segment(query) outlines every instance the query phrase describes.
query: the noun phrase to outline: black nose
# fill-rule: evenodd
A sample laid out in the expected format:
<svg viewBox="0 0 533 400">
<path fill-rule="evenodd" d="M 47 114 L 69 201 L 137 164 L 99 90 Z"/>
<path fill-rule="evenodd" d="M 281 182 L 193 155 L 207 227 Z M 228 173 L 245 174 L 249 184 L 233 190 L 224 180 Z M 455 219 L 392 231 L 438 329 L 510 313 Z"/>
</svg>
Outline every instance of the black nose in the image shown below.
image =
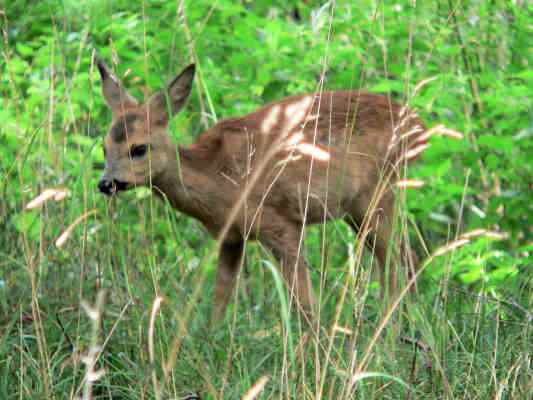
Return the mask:
<svg viewBox="0 0 533 400">
<path fill-rule="evenodd" d="M 98 184 L 98 188 L 100 192 L 106 195 L 113 195 L 116 190 L 116 188 L 112 181 L 104 179 L 101 179 Z"/>
</svg>

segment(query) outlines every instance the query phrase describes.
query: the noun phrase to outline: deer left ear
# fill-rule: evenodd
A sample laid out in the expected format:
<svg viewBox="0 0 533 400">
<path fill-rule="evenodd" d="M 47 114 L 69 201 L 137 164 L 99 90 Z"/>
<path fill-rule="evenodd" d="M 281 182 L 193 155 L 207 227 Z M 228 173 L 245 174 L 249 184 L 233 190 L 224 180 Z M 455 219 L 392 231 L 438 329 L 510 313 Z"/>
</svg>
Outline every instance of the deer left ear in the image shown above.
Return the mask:
<svg viewBox="0 0 533 400">
<path fill-rule="evenodd" d="M 123 87 L 122 83 L 120 81 L 109 69 L 102 60 L 97 58 L 96 63 L 102 82 L 102 92 L 106 101 L 106 102 L 114 114 L 118 114 L 125 109 L 136 107 L 138 104 L 134 97 L 129 94 Z"/>
<path fill-rule="evenodd" d="M 172 80 L 165 90 L 160 91 L 151 97 L 148 101 L 149 112 L 155 115 L 154 120 L 158 122 L 168 123 L 169 119 L 180 111 L 185 104 L 191 92 L 195 73 L 195 65 L 191 64 L 182 71 L 177 77 Z"/>
</svg>

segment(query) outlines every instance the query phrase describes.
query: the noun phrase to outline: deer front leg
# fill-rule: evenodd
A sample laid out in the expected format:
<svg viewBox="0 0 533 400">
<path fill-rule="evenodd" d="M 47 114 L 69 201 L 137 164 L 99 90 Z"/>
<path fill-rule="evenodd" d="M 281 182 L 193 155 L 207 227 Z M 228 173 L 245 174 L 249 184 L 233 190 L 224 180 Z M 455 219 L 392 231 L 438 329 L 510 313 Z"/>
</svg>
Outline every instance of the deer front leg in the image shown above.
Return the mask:
<svg viewBox="0 0 533 400">
<path fill-rule="evenodd" d="M 211 317 L 211 324 L 214 325 L 223 319 L 225 310 L 234 289 L 238 273 L 242 263 L 244 252 L 244 242 L 238 242 L 234 243 L 223 243 L 220 247 L 214 294 L 214 305 Z"/>
<path fill-rule="evenodd" d="M 279 262 L 282 274 L 289 291 L 291 298 L 295 300 L 298 308 L 308 320 L 309 324 L 313 322 L 315 303 L 315 298 L 308 270 L 308 265 L 303 254 L 299 254 L 300 227 L 290 222 L 283 221 L 279 223 L 281 224 L 268 227 L 262 227 L 259 239 L 264 246 L 268 248 Z"/>
</svg>

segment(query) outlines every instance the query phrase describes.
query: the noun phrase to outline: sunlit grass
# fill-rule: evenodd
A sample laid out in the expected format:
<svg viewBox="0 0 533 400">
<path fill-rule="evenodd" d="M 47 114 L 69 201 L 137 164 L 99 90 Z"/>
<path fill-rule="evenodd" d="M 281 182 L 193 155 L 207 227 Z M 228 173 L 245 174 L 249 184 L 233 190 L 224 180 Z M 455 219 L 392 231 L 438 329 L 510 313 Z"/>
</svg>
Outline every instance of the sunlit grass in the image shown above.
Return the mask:
<svg viewBox="0 0 533 400">
<path fill-rule="evenodd" d="M 467 160 L 478 146 L 471 131 L 483 127 L 489 131 L 521 131 L 528 122 L 508 128 L 487 114 L 471 113 L 470 83 L 469 66 L 464 66 L 459 45 L 444 46 L 455 33 L 446 27 L 451 11 L 438 2 L 420 6 L 422 17 L 440 16 L 433 25 L 412 13 L 406 1 L 398 11 L 368 0 L 357 6 L 340 2 L 333 7 L 300 5 L 305 23 L 290 23 L 289 8 L 278 5 L 276 13 L 261 2 L 245 13 L 236 2 L 167 4 L 100 2 L 103 8 L 91 8 L 87 21 L 66 4 L 56 9 L 53 1 L 39 9 L 21 1 L 2 5 L 2 81 L 0 191 L 0 398 L 192 398 L 246 398 L 345 399 L 526 398 L 532 389 L 531 273 L 523 268 L 532 248 L 526 246 L 522 226 L 501 237 L 518 220 L 510 215 L 514 206 L 492 207 L 491 198 L 501 193 L 490 158 L 446 167 L 445 161 L 459 155 L 442 150 L 475 144 L 461 155 Z M 425 262 L 415 295 L 405 290 L 395 308 L 387 308 L 381 298 L 371 256 L 342 221 L 308 229 L 305 250 L 311 261 L 313 284 L 320 300 L 318 331 L 310 331 L 287 297 L 273 259 L 259 244 L 247 243 L 247 256 L 233 300 L 222 324 L 213 329 L 209 325 L 217 245 L 198 224 L 178 214 L 145 191 L 130 192 L 109 203 L 97 194 L 96 183 L 102 158 L 99 139 L 110 120 L 103 110 L 95 71 L 91 74 L 91 57 L 96 50 L 114 63 L 123 76 L 130 66 L 135 70 L 124 78 L 138 91 L 158 87 L 192 57 L 202 69 L 189 110 L 173 122 L 175 138 L 185 141 L 218 118 L 252 110 L 270 98 L 315 90 L 317 78 L 325 67 L 331 67 L 326 85 L 358 88 L 377 87 L 394 92 L 393 75 L 408 99 L 429 122 L 454 126 L 440 131 L 445 137 L 467 131 L 467 139 L 458 146 L 444 137 L 433 142 L 414 173 L 403 180 L 396 236 L 408 236 Z M 487 266 L 494 259 L 506 261 L 500 271 L 511 279 L 497 286 Z M 24 36 L 33 23 L 44 31 L 30 42 L 19 41 L 10 28 Z M 411 99 L 407 90 L 437 74 Z M 270 25 L 256 42 L 257 19 Z M 499 54 L 512 53 L 511 45 L 501 40 Z M 526 9 L 511 7 L 519 24 Z M 458 23 L 470 33 L 466 11 Z M 522 96 L 516 87 L 508 94 L 509 100 Z M 19 21 L 8 12 L 26 12 Z M 411 213 L 405 211 L 405 201 L 416 207 Z M 225 31 L 229 20 L 235 32 Z M 496 215 L 502 219 L 485 226 Z M 439 203 L 428 211 L 422 206 Z M 517 36 L 525 28 L 517 24 Z M 417 22 L 427 30 L 414 29 Z"/>
</svg>

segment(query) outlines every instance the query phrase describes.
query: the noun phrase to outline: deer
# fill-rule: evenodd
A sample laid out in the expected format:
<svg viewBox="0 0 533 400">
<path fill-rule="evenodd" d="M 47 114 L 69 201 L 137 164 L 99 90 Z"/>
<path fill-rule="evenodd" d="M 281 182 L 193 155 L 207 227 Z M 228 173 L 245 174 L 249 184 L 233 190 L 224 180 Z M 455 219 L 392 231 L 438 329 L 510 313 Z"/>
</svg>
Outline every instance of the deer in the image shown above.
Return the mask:
<svg viewBox="0 0 533 400">
<path fill-rule="evenodd" d="M 342 218 L 357 233 L 364 230 L 364 244 L 374 252 L 380 267 L 381 286 L 393 291 L 397 284 L 398 255 L 389 270 L 387 283 L 385 275 L 389 247 L 398 247 L 393 238 L 395 193 L 394 186 L 410 163 L 427 147 L 424 125 L 412 110 L 393 101 L 388 96 L 355 90 L 326 91 L 289 97 L 270 103 L 245 116 L 223 119 L 200 135 L 191 146 L 177 146 L 168 132 L 168 123 L 185 105 L 192 89 L 196 65 L 189 65 L 163 88 L 140 103 L 128 93 L 121 82 L 100 58 L 95 61 L 101 79 L 103 96 L 112 113 L 112 122 L 104 140 L 105 169 L 98 183 L 99 192 L 109 196 L 141 186 L 149 187 L 156 196 L 165 200 L 176 210 L 199 221 L 218 242 L 218 258 L 211 320 L 216 322 L 222 318 L 232 295 L 243 260 L 246 240 L 259 241 L 277 261 L 292 301 L 307 319 L 313 318 L 316 303 L 307 260 L 300 250 L 305 226 Z"/>
</svg>

